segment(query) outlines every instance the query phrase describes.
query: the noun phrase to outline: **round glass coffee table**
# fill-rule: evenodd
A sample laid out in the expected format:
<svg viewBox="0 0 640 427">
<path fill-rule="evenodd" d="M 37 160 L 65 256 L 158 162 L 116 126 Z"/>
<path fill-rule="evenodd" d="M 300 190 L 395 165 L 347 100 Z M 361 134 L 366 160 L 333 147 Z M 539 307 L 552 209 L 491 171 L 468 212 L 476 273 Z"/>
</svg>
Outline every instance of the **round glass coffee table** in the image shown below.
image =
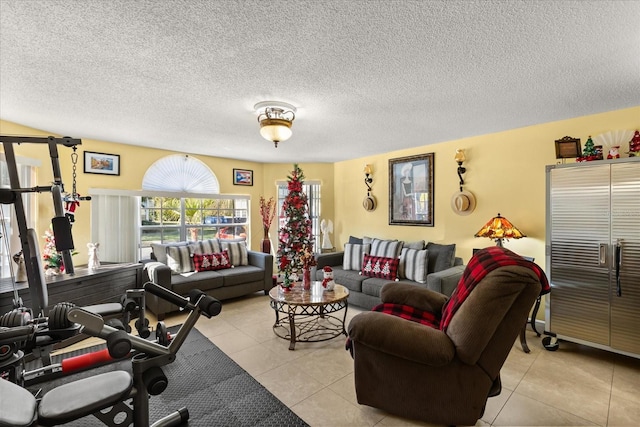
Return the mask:
<svg viewBox="0 0 640 427">
<path fill-rule="evenodd" d="M 348 289 L 337 283 L 332 291 L 325 291 L 320 281 L 313 281 L 310 290 L 303 290 L 301 283 L 296 283 L 290 290 L 285 292 L 278 286 L 272 288 L 269 293 L 270 299 L 270 306 L 274 309 L 276 318 L 273 329 L 277 336 L 290 341 L 289 350 L 294 350 L 296 342 L 314 342 L 325 341 L 337 337 L 342 334 L 346 335 L 345 324 L 348 306 L 347 298 L 349 294 Z M 330 314 L 335 313 L 344 309 L 344 314 L 340 317 Z"/>
</svg>

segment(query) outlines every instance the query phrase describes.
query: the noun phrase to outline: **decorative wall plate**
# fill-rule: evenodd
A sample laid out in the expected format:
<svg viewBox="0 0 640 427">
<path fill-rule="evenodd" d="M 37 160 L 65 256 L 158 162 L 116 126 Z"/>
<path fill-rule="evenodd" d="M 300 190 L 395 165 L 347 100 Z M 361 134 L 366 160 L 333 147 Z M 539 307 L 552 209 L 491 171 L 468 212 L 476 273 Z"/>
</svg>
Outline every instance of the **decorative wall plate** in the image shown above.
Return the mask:
<svg viewBox="0 0 640 427">
<path fill-rule="evenodd" d="M 595 145 L 601 145 L 603 148 L 603 153 L 605 158 L 612 146 L 620 146 L 620 154 L 629 151 L 629 144 L 634 134 L 634 130 L 613 130 L 598 135 L 592 138 Z"/>
</svg>

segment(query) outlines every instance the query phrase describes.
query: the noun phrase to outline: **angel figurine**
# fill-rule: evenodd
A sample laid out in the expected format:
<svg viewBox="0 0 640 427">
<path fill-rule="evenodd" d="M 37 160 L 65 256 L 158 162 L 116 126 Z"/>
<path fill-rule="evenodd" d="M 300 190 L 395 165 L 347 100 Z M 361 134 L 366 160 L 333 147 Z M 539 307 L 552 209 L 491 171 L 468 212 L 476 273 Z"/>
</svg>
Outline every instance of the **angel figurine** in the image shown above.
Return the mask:
<svg viewBox="0 0 640 427">
<path fill-rule="evenodd" d="M 98 251 L 100 244 L 98 243 L 87 243 L 88 253 L 88 269 L 93 270 L 97 269 L 101 266 L 98 256 Z"/>
<path fill-rule="evenodd" d="M 323 219 L 320 224 L 320 228 L 322 235 L 321 249 L 332 249 L 333 247 L 332 243 L 330 240 L 329 234 L 333 232 L 333 223 L 331 220 L 327 220 Z"/>
</svg>

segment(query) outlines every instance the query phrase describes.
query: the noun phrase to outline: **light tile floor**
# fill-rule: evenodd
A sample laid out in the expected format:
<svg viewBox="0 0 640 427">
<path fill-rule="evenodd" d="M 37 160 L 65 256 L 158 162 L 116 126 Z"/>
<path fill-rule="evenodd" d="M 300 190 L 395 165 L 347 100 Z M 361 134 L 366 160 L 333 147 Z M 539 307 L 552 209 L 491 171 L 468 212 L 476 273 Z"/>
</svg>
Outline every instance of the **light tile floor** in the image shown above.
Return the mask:
<svg viewBox="0 0 640 427">
<path fill-rule="evenodd" d="M 288 351 L 289 342 L 275 336 L 272 329 L 275 318 L 268 296 L 258 293 L 248 297 L 224 302 L 221 314 L 211 319 L 201 318 L 196 326 L 206 336 L 311 426 L 424 426 L 428 424 L 400 418 L 370 407 L 359 405 L 356 399 L 353 376 L 353 362 L 344 347 L 344 338 L 337 338 L 323 343 L 297 343 L 295 351 Z M 501 372 L 503 387 L 501 395 L 489 399 L 484 416 L 475 424 L 482 426 L 640 426 L 640 360 L 567 342 L 561 342 L 559 350 L 551 353 L 543 348 L 540 339 L 532 332 L 528 332 L 529 354 L 523 352 L 519 343 L 515 344 Z M 362 310 L 351 306 L 348 311 L 347 322 Z M 180 323 L 180 314 L 167 318 L 166 324 Z"/>
</svg>

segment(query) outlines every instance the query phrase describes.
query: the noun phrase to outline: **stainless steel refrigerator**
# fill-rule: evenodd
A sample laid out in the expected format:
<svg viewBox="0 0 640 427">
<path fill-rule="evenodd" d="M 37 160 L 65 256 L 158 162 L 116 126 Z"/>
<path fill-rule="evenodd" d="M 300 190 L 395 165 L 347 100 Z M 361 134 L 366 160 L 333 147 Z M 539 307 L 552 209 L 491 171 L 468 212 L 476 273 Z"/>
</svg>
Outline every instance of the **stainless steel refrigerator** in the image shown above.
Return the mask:
<svg viewBox="0 0 640 427">
<path fill-rule="evenodd" d="M 551 294 L 546 300 L 546 332 L 559 338 L 640 358 L 640 157 L 634 157 L 572 164 L 546 166 L 546 270 L 551 283 Z"/>
</svg>

